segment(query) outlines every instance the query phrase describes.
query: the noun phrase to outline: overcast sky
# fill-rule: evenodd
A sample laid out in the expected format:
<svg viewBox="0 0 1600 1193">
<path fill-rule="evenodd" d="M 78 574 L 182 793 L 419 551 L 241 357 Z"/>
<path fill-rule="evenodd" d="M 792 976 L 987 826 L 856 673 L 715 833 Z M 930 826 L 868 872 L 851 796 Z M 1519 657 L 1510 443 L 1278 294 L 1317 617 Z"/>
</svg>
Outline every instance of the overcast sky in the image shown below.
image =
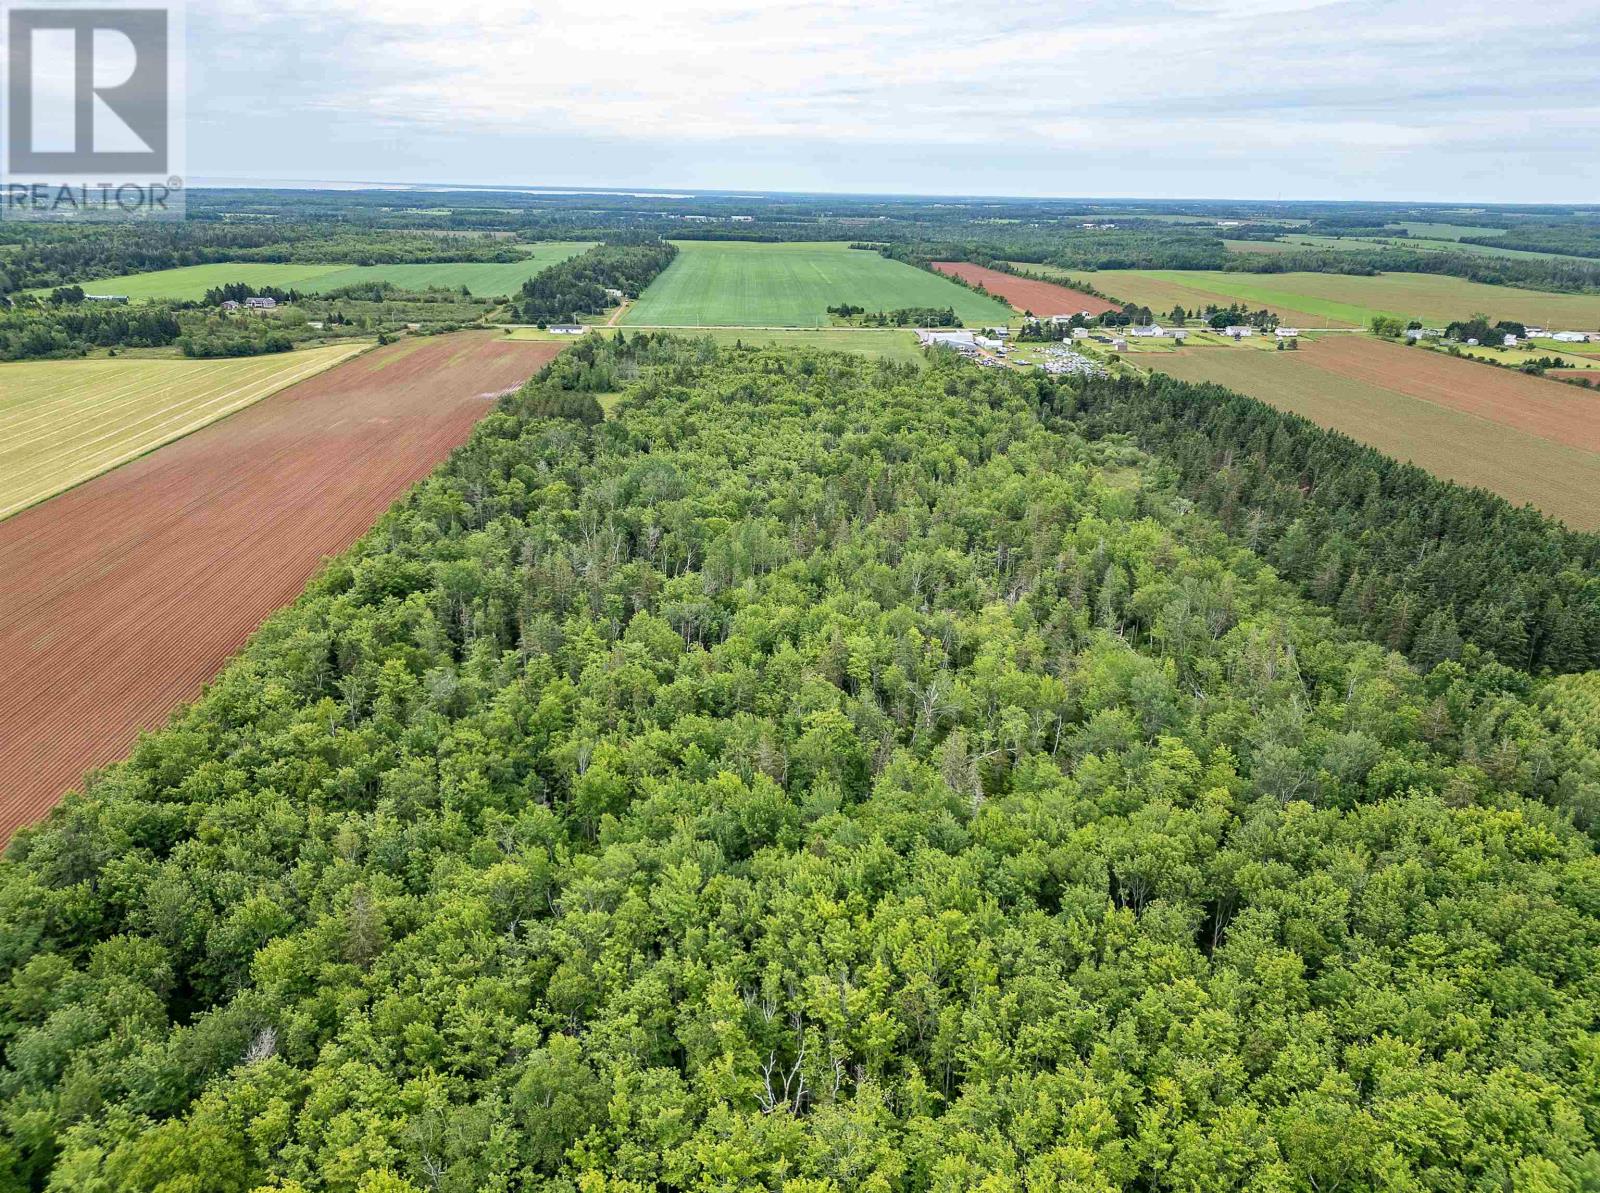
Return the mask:
<svg viewBox="0 0 1600 1193">
<path fill-rule="evenodd" d="M 547 0 L 189 0 L 189 173 L 194 180 L 249 179 L 1015 195 L 1530 201 L 1590 201 L 1600 198 L 1600 0 L 1552 0 L 1537 6 L 1413 1 L 1279 0 L 1267 6 L 1219 0 L 1074 0 L 1073 4 L 985 5 L 965 0 L 613 0 L 555 5 Z"/>
</svg>

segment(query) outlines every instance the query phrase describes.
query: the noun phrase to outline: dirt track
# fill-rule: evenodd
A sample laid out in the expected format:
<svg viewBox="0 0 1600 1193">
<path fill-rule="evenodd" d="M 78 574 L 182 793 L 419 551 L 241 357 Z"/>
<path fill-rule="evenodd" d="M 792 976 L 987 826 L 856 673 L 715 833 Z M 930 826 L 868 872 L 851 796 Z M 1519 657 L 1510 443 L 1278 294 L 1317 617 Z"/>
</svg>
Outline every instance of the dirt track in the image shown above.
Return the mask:
<svg viewBox="0 0 1600 1193">
<path fill-rule="evenodd" d="M 933 262 L 934 268 L 970 283 L 981 283 L 989 293 L 998 296 L 1019 310 L 1030 312 L 1041 319 L 1056 315 L 1069 315 L 1081 312 L 1094 315 L 1121 310 L 1117 304 L 1062 285 L 1020 277 L 966 262 Z"/>
<path fill-rule="evenodd" d="M 481 332 L 403 341 L 357 358 L 0 523 L 0 842 L 47 811 L 86 771 L 125 756 L 140 732 L 161 726 L 178 705 L 195 697 L 270 613 L 293 600 L 324 559 L 352 544 L 396 498 L 436 466 L 492 406 L 487 397 L 530 377 L 561 350 L 562 344 L 506 341 Z"/>
</svg>

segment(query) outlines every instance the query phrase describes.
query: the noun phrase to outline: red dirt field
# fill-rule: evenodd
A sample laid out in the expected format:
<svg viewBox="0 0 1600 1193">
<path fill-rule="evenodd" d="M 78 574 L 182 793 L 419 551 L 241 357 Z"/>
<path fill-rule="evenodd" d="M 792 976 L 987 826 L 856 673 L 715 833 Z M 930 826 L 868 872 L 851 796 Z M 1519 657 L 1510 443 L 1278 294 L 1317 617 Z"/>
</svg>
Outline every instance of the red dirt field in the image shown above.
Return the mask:
<svg viewBox="0 0 1600 1193">
<path fill-rule="evenodd" d="M 0 523 L 0 843 L 47 811 L 90 770 L 126 756 L 140 733 L 162 726 L 176 707 L 195 698 L 269 614 L 293 600 L 327 557 L 348 548 L 396 500 L 465 440 L 476 422 L 492 408 L 491 395 L 528 379 L 560 351 L 561 344 L 507 341 L 477 332 L 401 341 L 351 360 Z"/>
<path fill-rule="evenodd" d="M 1335 373 L 1507 426 L 1565 445 L 1589 451 L 1600 451 L 1600 395 L 1515 371 L 1361 336 L 1325 336 L 1302 344 L 1301 353 L 1310 355 L 1311 362 Z"/>
<path fill-rule="evenodd" d="M 1030 312 L 1041 319 L 1056 315 L 1069 315 L 1081 312 L 1096 315 L 1121 310 L 1117 304 L 1058 284 L 1021 277 L 965 262 L 932 262 L 934 268 L 971 284 L 981 283 L 990 293 L 1003 299 L 1017 309 Z"/>
</svg>

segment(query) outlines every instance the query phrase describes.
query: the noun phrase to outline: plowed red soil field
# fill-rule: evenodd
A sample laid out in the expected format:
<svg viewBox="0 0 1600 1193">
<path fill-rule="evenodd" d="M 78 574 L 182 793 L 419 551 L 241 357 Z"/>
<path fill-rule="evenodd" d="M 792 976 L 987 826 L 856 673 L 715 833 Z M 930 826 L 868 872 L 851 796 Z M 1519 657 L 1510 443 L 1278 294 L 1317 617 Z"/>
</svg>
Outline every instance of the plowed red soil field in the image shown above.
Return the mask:
<svg viewBox="0 0 1600 1193">
<path fill-rule="evenodd" d="M 177 706 L 196 697 L 268 615 L 295 598 L 326 557 L 346 549 L 401 495 L 462 443 L 499 393 L 531 376 L 559 352 L 561 344 L 499 340 L 482 332 L 401 341 L 357 358 L 0 523 L 0 842 L 44 813 L 88 771 L 125 756 L 141 732 L 161 726 Z"/>
<path fill-rule="evenodd" d="M 981 283 L 990 293 L 1003 299 L 1018 310 L 1027 311 L 1041 318 L 1057 315 L 1069 315 L 1081 312 L 1094 315 L 1121 310 L 1117 304 L 1061 285 L 1021 277 L 965 262 L 933 262 L 934 268 L 971 284 Z"/>
<path fill-rule="evenodd" d="M 1363 336 L 1331 335 L 1301 346 L 1313 363 L 1345 377 L 1391 389 L 1408 396 L 1450 408 L 1583 450 L 1600 452 L 1600 397 L 1573 386 L 1554 384 L 1550 380 L 1418 348 L 1412 348 Z"/>
</svg>

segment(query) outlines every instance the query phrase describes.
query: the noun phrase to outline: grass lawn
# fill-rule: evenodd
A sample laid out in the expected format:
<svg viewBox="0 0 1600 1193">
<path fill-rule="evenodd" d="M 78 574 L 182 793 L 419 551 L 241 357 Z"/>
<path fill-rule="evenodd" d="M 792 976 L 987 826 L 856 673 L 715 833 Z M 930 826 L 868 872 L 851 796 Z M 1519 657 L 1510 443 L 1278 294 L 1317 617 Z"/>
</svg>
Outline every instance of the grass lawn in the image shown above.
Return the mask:
<svg viewBox="0 0 1600 1193">
<path fill-rule="evenodd" d="M 588 243 L 556 242 L 528 246 L 531 251 L 521 260 L 509 263 L 460 262 L 363 266 L 249 262 L 207 264 L 83 282 L 86 293 L 124 295 L 135 300 L 166 300 L 193 301 L 202 298 L 207 290 L 233 282 L 318 293 L 362 283 L 384 280 L 407 289 L 467 286 L 473 294 L 487 297 L 509 295 L 526 279 L 591 247 Z"/>
<path fill-rule="evenodd" d="M 0 519 L 113 468 L 346 359 L 369 346 L 366 342 L 348 342 L 294 352 L 225 360 L 117 359 L 0 363 Z"/>
<path fill-rule="evenodd" d="M 831 322 L 825 308 L 847 302 L 873 311 L 915 307 L 953 307 L 966 325 L 1004 324 L 1013 317 L 1010 308 L 936 275 L 841 243 L 681 242 L 679 256 L 622 317 L 626 326 L 827 328 Z"/>
<path fill-rule="evenodd" d="M 823 350 L 853 352 L 874 358 L 908 362 L 920 362 L 925 358 L 913 332 L 902 330 L 876 330 L 833 329 L 768 331 L 721 328 L 687 333 L 697 338 L 709 337 L 720 345 L 726 346 L 738 343 L 753 347 L 775 346 L 780 348 L 809 347 Z"/>
<path fill-rule="evenodd" d="M 1542 359 L 1559 358 L 1565 368 L 1594 370 L 1600 373 L 1600 357 L 1562 350 L 1565 345 L 1554 345 L 1542 348 L 1501 348 L 1457 345 L 1458 356 L 1475 358 L 1513 367 Z M 1424 346 L 1436 351 L 1445 351 L 1424 341 Z"/>
<path fill-rule="evenodd" d="M 1165 356 L 1155 368 L 1185 380 L 1215 382 L 1349 435 L 1398 459 L 1411 461 L 1447 479 L 1492 490 L 1519 504 L 1528 502 L 1582 530 L 1600 528 L 1600 455 L 1364 380 L 1343 376 L 1319 363 L 1314 352 L 1244 352 L 1198 349 Z M 1485 385 L 1503 380 L 1486 366 L 1463 364 L 1463 368 L 1483 371 Z"/>
<path fill-rule="evenodd" d="M 1142 303 L 1161 313 L 1176 304 L 1192 307 L 1214 301 L 1221 306 L 1233 301 L 1275 310 L 1283 319 L 1308 327 L 1365 326 L 1374 315 L 1383 314 L 1440 325 L 1479 312 L 1529 323 L 1585 330 L 1600 327 L 1600 295 L 1561 294 L 1477 283 L 1444 275 L 1393 273 L 1365 276 L 1319 273 L 1250 274 L 1215 271 L 1104 270 L 1088 272 L 1072 271 L 1069 275 L 1121 300 Z"/>
</svg>

